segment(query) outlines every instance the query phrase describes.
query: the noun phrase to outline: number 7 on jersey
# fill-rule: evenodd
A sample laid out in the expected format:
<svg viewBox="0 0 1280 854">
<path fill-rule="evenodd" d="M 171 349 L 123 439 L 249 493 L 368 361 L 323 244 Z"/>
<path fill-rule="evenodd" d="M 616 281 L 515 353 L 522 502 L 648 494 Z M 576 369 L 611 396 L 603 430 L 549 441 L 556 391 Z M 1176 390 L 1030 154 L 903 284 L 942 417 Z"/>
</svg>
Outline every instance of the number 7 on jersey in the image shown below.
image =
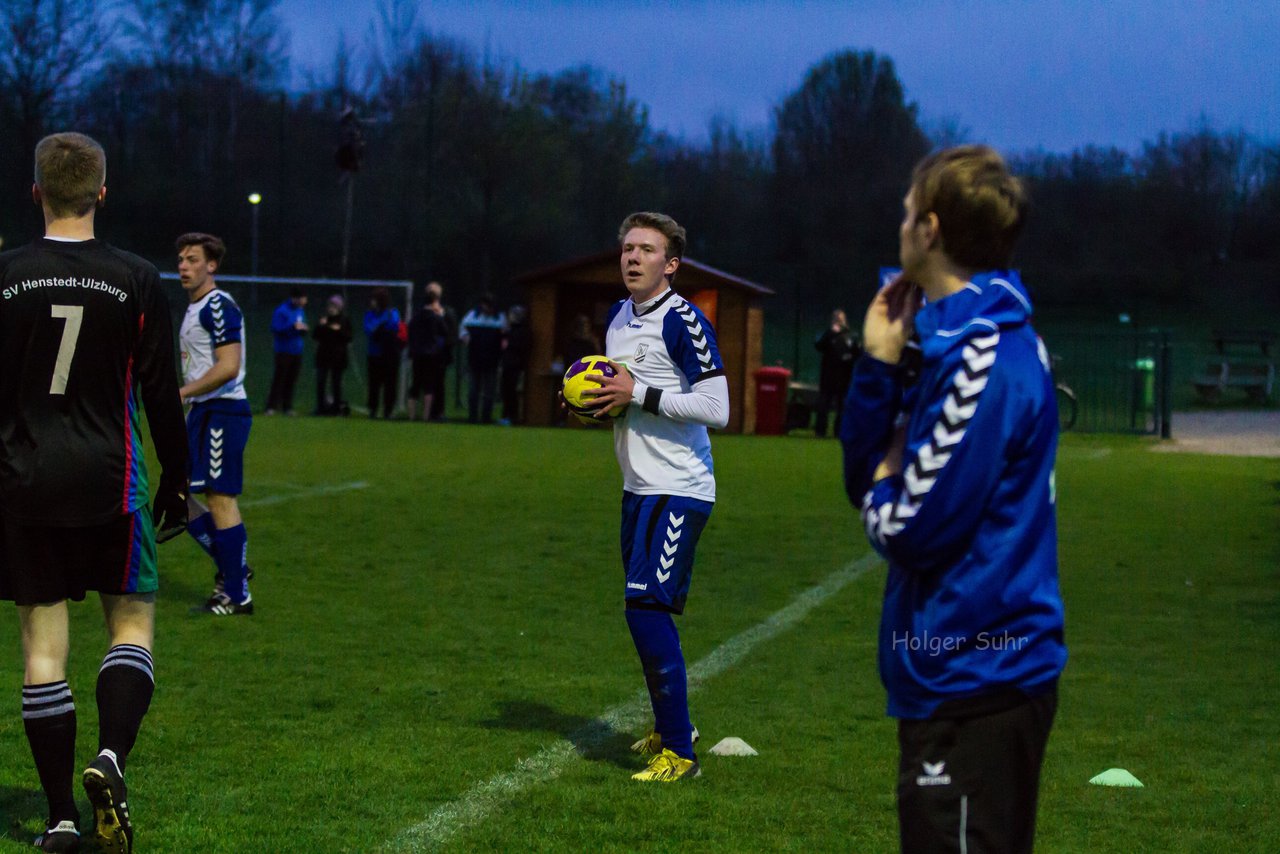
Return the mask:
<svg viewBox="0 0 1280 854">
<path fill-rule="evenodd" d="M 65 395 L 69 373 L 82 323 L 84 306 L 51 305 L 51 317 L 62 318 L 65 322 L 50 387 L 50 395 Z"/>
</svg>

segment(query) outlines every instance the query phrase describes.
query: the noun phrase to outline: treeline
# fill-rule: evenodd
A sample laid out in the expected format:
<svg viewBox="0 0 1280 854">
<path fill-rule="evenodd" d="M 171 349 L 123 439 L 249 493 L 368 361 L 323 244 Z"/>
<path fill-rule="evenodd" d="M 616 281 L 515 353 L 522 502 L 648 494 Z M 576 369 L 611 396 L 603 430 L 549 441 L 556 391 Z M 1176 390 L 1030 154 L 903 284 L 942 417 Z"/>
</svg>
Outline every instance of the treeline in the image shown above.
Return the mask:
<svg viewBox="0 0 1280 854">
<path fill-rule="evenodd" d="M 96 136 L 109 150 L 109 194 L 103 236 L 168 266 L 174 235 L 194 228 L 222 233 L 232 247 L 227 272 L 248 272 L 252 217 L 246 196 L 260 192 L 260 273 L 276 275 L 340 276 L 379 277 L 443 280 L 459 305 L 490 289 L 509 299 L 511 276 L 609 246 L 621 216 L 637 208 L 665 209 L 690 227 L 690 256 L 775 288 L 770 314 L 812 328 L 833 305 L 861 301 L 881 264 L 894 264 L 901 198 L 911 165 L 934 145 L 964 140 L 963 131 L 926 131 L 890 60 L 873 52 L 842 51 L 818 62 L 776 108 L 769 132 L 748 133 L 723 120 L 712 121 L 705 143 L 675 138 L 649 127 L 647 108 L 630 95 L 625 82 L 586 66 L 546 75 L 480 56 L 468 45 L 430 32 L 403 0 L 389 0 L 361 48 L 343 42 L 327 71 L 291 88 L 286 45 L 273 0 L 126 0 L 108 8 L 91 0 L 0 0 L 0 193 L 0 233 L 11 246 L 38 234 L 39 218 L 28 205 L 32 146 L 45 132 L 73 128 Z M 1017 260 L 1042 303 L 1196 305 L 1231 292 L 1280 303 L 1280 147 L 1206 125 L 1153 139 L 1136 153 L 1104 148 L 1012 154 L 1017 169 L 1031 181 L 1035 212 Z M 357 127 L 363 144 L 344 152 L 359 155 L 359 172 L 342 172 L 334 158 Z"/>
</svg>

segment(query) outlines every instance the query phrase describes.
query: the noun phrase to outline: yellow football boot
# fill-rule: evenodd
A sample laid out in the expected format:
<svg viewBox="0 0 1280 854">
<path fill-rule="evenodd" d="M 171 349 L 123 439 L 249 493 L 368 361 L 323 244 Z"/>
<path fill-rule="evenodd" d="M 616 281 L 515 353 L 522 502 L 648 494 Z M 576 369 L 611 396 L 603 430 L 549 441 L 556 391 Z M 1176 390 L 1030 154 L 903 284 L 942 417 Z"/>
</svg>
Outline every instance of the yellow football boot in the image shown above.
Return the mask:
<svg viewBox="0 0 1280 854">
<path fill-rule="evenodd" d="M 647 782 L 674 782 L 684 779 L 690 779 L 701 775 L 700 765 L 694 760 L 684 759 L 668 749 L 664 749 L 652 758 L 645 770 L 632 775 L 632 779 Z"/>
</svg>

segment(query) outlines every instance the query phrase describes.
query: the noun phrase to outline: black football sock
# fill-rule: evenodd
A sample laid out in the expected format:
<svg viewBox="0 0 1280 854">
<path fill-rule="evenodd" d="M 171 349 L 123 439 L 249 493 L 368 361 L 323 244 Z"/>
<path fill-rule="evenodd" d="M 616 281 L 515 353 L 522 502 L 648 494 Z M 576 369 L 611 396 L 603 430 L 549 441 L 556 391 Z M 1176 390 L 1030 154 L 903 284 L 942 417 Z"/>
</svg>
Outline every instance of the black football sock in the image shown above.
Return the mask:
<svg viewBox="0 0 1280 854">
<path fill-rule="evenodd" d="M 143 719 L 149 707 L 154 688 L 154 675 L 152 658 L 148 650 L 138 645 L 121 644 L 111 648 L 105 658 L 99 673 L 96 694 L 99 716 L 99 751 L 110 750 L 115 754 L 117 766 L 123 774 L 127 757 L 134 745 Z"/>
<path fill-rule="evenodd" d="M 72 786 L 75 756 L 76 718 L 72 694 L 67 682 L 63 681 L 33 685 L 23 685 L 22 719 L 40 781 L 48 802 L 49 814 L 49 826 L 56 826 L 60 821 L 69 820 L 78 824 L 78 811 L 75 804 Z"/>
</svg>

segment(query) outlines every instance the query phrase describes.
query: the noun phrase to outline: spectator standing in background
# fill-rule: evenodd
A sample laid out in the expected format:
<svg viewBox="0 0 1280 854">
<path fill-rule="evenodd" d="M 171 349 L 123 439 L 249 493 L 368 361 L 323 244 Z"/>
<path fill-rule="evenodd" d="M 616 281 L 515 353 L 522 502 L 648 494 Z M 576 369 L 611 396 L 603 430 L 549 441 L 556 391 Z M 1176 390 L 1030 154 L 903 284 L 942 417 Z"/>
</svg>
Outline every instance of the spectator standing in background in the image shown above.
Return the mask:
<svg viewBox="0 0 1280 854">
<path fill-rule="evenodd" d="M 845 312 L 840 308 L 832 312 L 830 326 L 815 340 L 815 348 L 821 355 L 819 388 L 815 411 L 815 435 L 820 438 L 826 437 L 828 416 L 833 408 L 836 412 L 834 434 L 839 435 L 843 402 L 849 386 L 854 364 L 861 351 L 847 323 Z"/>
<path fill-rule="evenodd" d="M 421 396 L 423 421 L 430 421 L 437 399 L 443 399 L 445 370 L 448 363 L 449 327 L 441 301 L 442 287 L 436 282 L 430 282 L 426 288 L 423 310 L 416 313 L 409 324 L 409 348 L 412 365 L 412 383 L 407 402 L 409 420 L 416 420 L 417 399 Z"/>
<path fill-rule="evenodd" d="M 468 404 L 468 423 L 491 423 L 501 353 L 504 324 L 503 317 L 495 310 L 495 300 L 492 294 L 485 294 L 480 299 L 476 307 L 467 313 L 461 324 L 460 338 L 467 346 L 470 381 Z"/>
<path fill-rule="evenodd" d="M 527 312 L 523 306 L 517 305 L 509 309 L 507 317 L 507 327 L 502 343 L 500 389 L 502 400 L 502 417 L 500 423 L 507 425 L 523 423 L 519 395 L 521 383 L 527 367 L 531 348 L 531 335 L 526 319 Z"/>
<path fill-rule="evenodd" d="M 293 404 L 294 392 L 301 365 L 306 334 L 309 328 L 303 313 L 308 299 L 301 289 L 293 288 L 289 298 L 278 306 L 273 313 L 271 327 L 273 337 L 274 369 L 265 414 L 270 415 L 282 410 L 286 415 L 294 415 Z"/>
<path fill-rule="evenodd" d="M 350 318 L 345 311 L 345 299 L 339 294 L 333 294 L 326 303 L 326 311 L 311 335 L 317 343 L 316 354 L 316 414 L 325 415 L 345 414 L 348 410 L 343 393 L 343 375 L 349 363 L 349 346 L 354 336 Z"/>
<path fill-rule="evenodd" d="M 390 418 L 396 402 L 397 378 L 402 344 L 399 339 L 399 329 L 401 318 L 397 310 L 389 305 L 389 291 L 384 287 L 377 287 L 372 291 L 370 308 L 365 312 L 364 327 L 367 337 L 368 400 L 369 418 L 376 418 L 380 402 L 384 418 Z"/>
<path fill-rule="evenodd" d="M 457 314 L 453 308 L 443 301 L 443 288 L 437 280 L 427 284 L 428 293 L 433 290 L 437 292 L 437 298 L 441 306 L 446 330 L 446 343 L 443 361 L 443 372 L 454 363 L 459 336 L 459 326 Z M 445 421 L 446 381 L 442 372 L 439 394 L 434 394 L 431 402 L 430 421 Z"/>
<path fill-rule="evenodd" d="M 600 354 L 602 349 L 599 337 L 594 333 L 589 317 L 585 314 L 577 314 L 574 319 L 572 333 L 565 350 L 565 365 L 566 369 L 579 359 L 585 356 Z"/>
</svg>

